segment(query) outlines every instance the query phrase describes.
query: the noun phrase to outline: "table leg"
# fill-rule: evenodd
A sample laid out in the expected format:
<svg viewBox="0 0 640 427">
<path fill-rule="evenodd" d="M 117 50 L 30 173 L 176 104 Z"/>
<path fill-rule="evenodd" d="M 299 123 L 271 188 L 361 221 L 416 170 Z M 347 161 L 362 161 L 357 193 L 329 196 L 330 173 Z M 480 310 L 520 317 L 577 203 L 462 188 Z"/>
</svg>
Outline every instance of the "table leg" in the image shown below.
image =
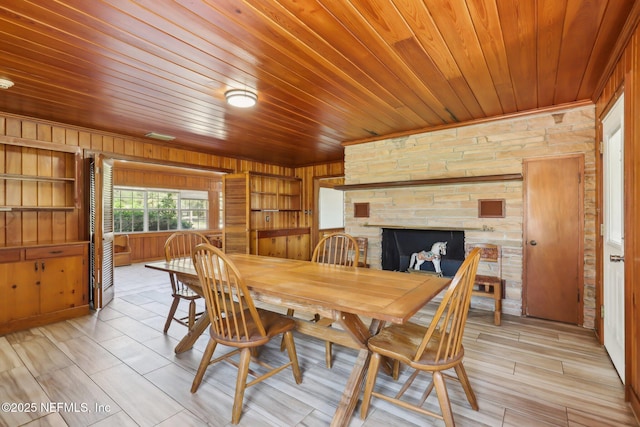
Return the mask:
<svg viewBox="0 0 640 427">
<path fill-rule="evenodd" d="M 194 324 L 192 328 L 188 332 L 182 339 L 175 348 L 175 353 L 178 354 L 182 353 L 191 349 L 197 340 L 205 331 L 210 324 L 209 317 L 205 311 Z"/>
<path fill-rule="evenodd" d="M 371 355 L 369 350 L 360 350 L 353 369 L 348 380 L 337 409 L 330 425 L 333 427 L 339 427 L 348 426 L 358 401 L 366 375 Z"/>
<path fill-rule="evenodd" d="M 365 380 L 371 355 L 366 343 L 369 337 L 378 333 L 384 324 L 383 322 L 373 319 L 368 329 L 357 315 L 346 313 L 339 313 L 334 317 L 350 335 L 360 348 L 355 364 L 348 379 L 340 401 L 331 423 L 331 427 L 340 427 L 348 425 L 358 402 L 361 390 Z"/>
</svg>

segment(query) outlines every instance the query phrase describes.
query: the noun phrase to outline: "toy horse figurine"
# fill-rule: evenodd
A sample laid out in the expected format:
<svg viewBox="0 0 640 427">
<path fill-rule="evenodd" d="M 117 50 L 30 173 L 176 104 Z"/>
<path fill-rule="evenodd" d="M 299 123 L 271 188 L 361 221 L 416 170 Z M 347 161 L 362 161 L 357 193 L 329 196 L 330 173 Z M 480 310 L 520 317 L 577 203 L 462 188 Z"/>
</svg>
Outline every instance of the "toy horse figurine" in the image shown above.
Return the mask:
<svg viewBox="0 0 640 427">
<path fill-rule="evenodd" d="M 426 261 L 430 261 L 433 263 L 434 267 L 436 273 L 441 276 L 442 272 L 440 264 L 441 258 L 442 255 L 446 255 L 446 250 L 447 242 L 437 242 L 432 245 L 431 251 L 422 251 L 412 254 L 411 256 L 409 268 L 413 266 L 414 270 L 420 270 L 420 266 Z"/>
</svg>

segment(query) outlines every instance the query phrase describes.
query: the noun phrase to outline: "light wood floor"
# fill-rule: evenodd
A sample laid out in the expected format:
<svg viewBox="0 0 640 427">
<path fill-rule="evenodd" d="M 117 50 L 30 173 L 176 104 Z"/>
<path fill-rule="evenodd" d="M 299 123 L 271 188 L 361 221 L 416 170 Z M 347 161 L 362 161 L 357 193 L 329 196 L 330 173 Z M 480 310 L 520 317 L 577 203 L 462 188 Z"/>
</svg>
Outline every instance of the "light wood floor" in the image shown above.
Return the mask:
<svg viewBox="0 0 640 427">
<path fill-rule="evenodd" d="M 161 333 L 170 302 L 167 274 L 135 266 L 116 268 L 116 299 L 98 314 L 0 337 L 0 402 L 9 402 L 17 412 L 0 411 L 0 426 L 227 426 L 230 420 L 235 368 L 221 363 L 209 369 L 198 392 L 191 395 L 189 388 L 208 337 L 201 337 L 192 351 L 176 356 L 172 350 L 187 329 L 174 322 L 167 335 Z M 455 420 L 459 426 L 633 426 L 637 423 L 624 399 L 622 386 L 604 350 L 596 341 L 591 331 L 576 327 L 533 319 L 504 316 L 502 327 L 493 326 L 491 312 L 472 310 L 465 332 L 465 364 L 481 408 L 478 412 L 471 410 L 459 385 L 455 382 L 449 385 Z M 295 338 L 304 381 L 297 386 L 290 371 L 286 370 L 247 390 L 241 426 L 328 426 L 355 358 L 354 350 L 334 346 L 334 367 L 328 371 L 324 364 L 324 343 L 296 333 Z M 443 422 L 404 411 L 374 398 L 368 419 L 364 422 L 356 412 L 350 426 L 442 426 Z M 261 357 L 275 361 L 285 358 L 276 341 L 263 350 Z M 398 384 L 382 374 L 377 386 L 397 390 Z M 431 304 L 415 317 L 426 323 L 433 308 Z M 426 403 L 434 408 L 437 403 L 434 395 Z M 41 402 L 52 402 L 48 410 L 41 408 Z"/>
</svg>

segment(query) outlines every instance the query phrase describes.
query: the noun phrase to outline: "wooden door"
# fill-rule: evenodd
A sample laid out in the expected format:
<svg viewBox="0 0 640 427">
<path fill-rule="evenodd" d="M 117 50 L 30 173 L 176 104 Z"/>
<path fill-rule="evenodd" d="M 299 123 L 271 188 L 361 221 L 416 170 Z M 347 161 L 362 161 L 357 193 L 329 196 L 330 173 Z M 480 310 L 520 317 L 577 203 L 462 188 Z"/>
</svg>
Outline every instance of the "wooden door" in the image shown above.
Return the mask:
<svg viewBox="0 0 640 427">
<path fill-rule="evenodd" d="M 256 254 L 274 257 L 286 258 L 287 252 L 287 236 L 281 235 L 282 236 L 268 237 L 264 237 L 257 239 L 257 249 Z"/>
<path fill-rule="evenodd" d="M 235 174 L 223 176 L 224 206 L 224 229 L 223 234 L 225 253 L 249 253 L 250 248 L 250 244 L 249 240 L 250 236 L 249 197 L 249 184 L 247 174 Z"/>
<path fill-rule="evenodd" d="M 583 243 L 583 185 L 582 181 L 584 160 L 582 156 L 562 157 L 525 160 L 523 167 L 524 175 L 524 313 L 529 316 L 576 324 L 582 324 Z"/>
<path fill-rule="evenodd" d="M 309 251 L 309 241 L 310 237 L 309 234 L 295 234 L 297 235 L 287 236 L 287 258 L 303 260 L 309 260 L 310 256 L 308 255 Z"/>
<path fill-rule="evenodd" d="M 6 310 L 0 313 L 0 323 L 26 318 L 38 315 L 40 311 L 39 302 L 39 294 L 40 290 L 37 284 L 39 275 L 35 261 L 23 261 L 19 262 L 5 263 L 0 264 L 0 280 L 2 284 L 0 288 L 2 292 L 0 306 Z"/>
<path fill-rule="evenodd" d="M 113 299 L 115 291 L 113 276 L 113 171 L 113 161 L 105 159 L 101 155 L 97 155 L 92 166 L 91 175 L 92 179 L 91 186 L 91 215 L 92 267 L 93 305 L 95 309 L 100 309 L 107 305 Z"/>
<path fill-rule="evenodd" d="M 85 255 L 73 255 L 44 259 L 40 261 L 42 266 L 40 281 L 40 309 L 42 314 L 79 307 L 87 304 L 87 294 L 84 287 L 85 279 Z M 72 247 L 68 247 L 60 250 L 62 251 L 75 249 Z M 76 250 L 81 251 L 85 248 L 79 246 Z"/>
<path fill-rule="evenodd" d="M 71 308 L 80 306 L 87 303 L 83 301 L 81 290 L 82 280 L 82 269 L 84 268 L 83 257 L 80 255 L 76 256 L 62 257 L 45 259 L 38 261 L 41 267 L 40 286 L 40 310 L 41 314 L 50 313 Z"/>
</svg>

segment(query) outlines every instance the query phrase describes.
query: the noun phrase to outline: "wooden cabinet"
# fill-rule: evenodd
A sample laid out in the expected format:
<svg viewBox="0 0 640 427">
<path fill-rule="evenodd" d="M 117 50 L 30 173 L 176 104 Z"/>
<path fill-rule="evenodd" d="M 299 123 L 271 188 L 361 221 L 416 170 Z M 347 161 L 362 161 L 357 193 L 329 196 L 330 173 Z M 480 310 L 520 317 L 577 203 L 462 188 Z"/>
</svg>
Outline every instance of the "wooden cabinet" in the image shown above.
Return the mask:
<svg viewBox="0 0 640 427">
<path fill-rule="evenodd" d="M 260 230 L 252 232 L 252 238 L 251 253 L 262 255 L 285 258 L 307 260 L 310 258 L 309 252 L 310 232 L 310 228 L 296 228 L 292 229 Z"/>
<path fill-rule="evenodd" d="M 255 233 L 259 230 L 274 230 L 295 229 L 299 228 L 302 211 L 302 182 L 300 178 L 278 176 L 245 172 L 227 175 L 223 179 L 224 203 L 224 231 L 223 236 L 225 252 L 230 253 L 268 253 L 274 256 L 281 256 L 287 253 L 287 237 L 273 236 L 273 242 L 262 241 L 258 246 Z M 308 242 L 307 247 L 300 252 L 308 252 Z"/>
<path fill-rule="evenodd" d="M 41 325 L 83 315 L 89 313 L 88 296 L 88 245 L 85 241 L 68 243 L 25 247 L 4 248 L 0 249 L 0 334 Z"/>
</svg>

